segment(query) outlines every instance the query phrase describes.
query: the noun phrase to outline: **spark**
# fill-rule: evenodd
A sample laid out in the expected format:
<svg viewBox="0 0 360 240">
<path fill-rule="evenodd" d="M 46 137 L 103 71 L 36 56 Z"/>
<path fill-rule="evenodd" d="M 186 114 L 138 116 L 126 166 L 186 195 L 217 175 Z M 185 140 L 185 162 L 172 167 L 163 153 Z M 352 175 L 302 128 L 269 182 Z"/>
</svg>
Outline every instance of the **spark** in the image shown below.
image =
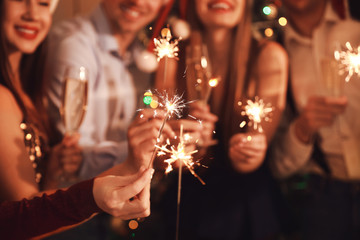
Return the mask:
<svg viewBox="0 0 360 240">
<path fill-rule="evenodd" d="M 345 47 L 346 45 L 346 49 L 343 51 L 335 51 L 334 54 L 336 60 L 340 63 L 340 67 L 339 74 L 342 75 L 346 73 L 347 73 L 345 80 L 347 82 L 351 79 L 354 74 L 356 74 L 360 77 L 360 53 L 359 55 L 360 50 L 360 46 L 356 47 L 358 48 L 353 48 L 349 42 L 346 42 Z"/>
<path fill-rule="evenodd" d="M 263 132 L 263 127 L 262 129 L 261 123 L 264 119 L 264 121 L 269 121 L 271 120 L 270 116 L 273 111 L 273 108 L 270 103 L 266 104 L 263 100 L 256 96 L 255 101 L 249 100 L 247 100 L 247 104 L 244 109 L 241 113 L 242 117 L 246 115 L 249 119 L 249 121 L 248 125 L 253 127 L 254 130 L 258 130 L 260 133 Z M 244 121 L 240 123 L 240 128 L 242 128 L 246 125 L 246 121 Z M 238 105 L 241 106 L 243 102 L 239 102 Z"/>
<path fill-rule="evenodd" d="M 170 99 L 168 95 L 165 90 L 163 95 L 157 92 L 159 103 L 158 101 L 158 105 L 166 110 L 166 114 L 158 133 L 157 142 L 160 142 L 160 138 L 165 125 L 168 119 L 169 121 L 173 115 L 176 115 L 180 119 L 182 115 L 182 111 L 186 106 L 189 102 L 185 102 L 185 101 L 182 96 L 183 95 L 176 95 L 176 94 L 171 98 Z M 157 149 L 155 144 L 155 149 L 154 149 L 152 157 L 150 161 L 149 166 L 150 167 L 153 162 L 154 161 Z"/>
<path fill-rule="evenodd" d="M 170 141 L 167 141 L 165 145 L 160 146 L 156 145 L 155 148 L 159 149 L 158 154 L 158 156 L 163 156 L 170 155 L 170 157 L 163 162 L 167 163 L 167 167 L 165 171 L 167 173 L 171 172 L 173 169 L 173 164 L 177 162 L 179 162 L 181 167 L 181 164 L 184 164 L 195 177 L 204 185 L 205 185 L 205 183 L 196 173 L 193 167 L 199 165 L 199 163 L 194 161 L 192 155 L 198 152 L 198 150 L 195 150 L 187 152 L 186 150 L 186 146 L 184 137 L 183 132 L 183 126 L 181 125 L 180 131 L 179 142 L 177 146 L 173 145 L 170 145 Z"/>
<path fill-rule="evenodd" d="M 154 38 L 154 42 L 155 46 L 154 51 L 157 56 L 157 61 L 159 61 L 163 58 L 165 57 L 178 59 L 178 53 L 179 49 L 178 47 L 178 43 L 180 39 L 173 39 L 172 41 L 172 36 L 171 32 L 169 28 L 163 28 L 161 32 L 161 36 L 158 38 Z"/>
</svg>

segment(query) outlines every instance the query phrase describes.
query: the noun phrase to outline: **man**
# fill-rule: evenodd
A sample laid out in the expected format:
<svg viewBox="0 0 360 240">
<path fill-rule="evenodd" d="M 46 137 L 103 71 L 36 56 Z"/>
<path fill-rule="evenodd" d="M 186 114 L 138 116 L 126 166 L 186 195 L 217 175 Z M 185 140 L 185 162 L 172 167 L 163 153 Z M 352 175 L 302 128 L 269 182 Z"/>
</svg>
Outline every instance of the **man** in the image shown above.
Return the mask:
<svg viewBox="0 0 360 240">
<path fill-rule="evenodd" d="M 344 43 L 346 38 L 354 44 L 360 44 L 360 32 L 356 33 L 350 25 L 359 27 L 359 23 L 344 24 L 332 8 L 330 1 L 324 0 L 282 0 L 290 24 L 284 29 L 284 44 L 289 54 L 290 66 L 290 76 L 288 108 L 292 114 L 287 114 L 275 140 L 271 162 L 275 175 L 281 178 L 288 178 L 296 176 L 302 180 L 296 182 L 290 181 L 289 195 L 297 194 L 297 203 L 294 207 L 299 213 L 298 220 L 302 239 L 359 239 L 360 224 L 354 217 L 360 215 L 355 209 L 359 206 L 360 194 L 358 189 L 360 185 L 360 153 L 358 149 L 360 142 L 360 124 L 353 119 L 359 119 L 359 92 L 358 79 L 354 79 L 345 84 L 345 77 L 339 75 L 336 62 L 334 63 L 334 51 L 339 49 Z M 337 87 L 326 88 L 326 79 L 339 82 Z M 342 36 L 336 33 L 342 25 Z"/>
<path fill-rule="evenodd" d="M 62 163 L 66 178 L 75 178 L 79 180 L 92 178 L 107 169 L 125 160 L 128 153 L 127 131 L 136 111 L 138 105 L 137 101 L 146 89 L 150 88 L 150 75 L 140 71 L 138 66 L 134 63 L 136 58 L 142 50 L 140 41 L 136 38 L 142 29 L 155 19 L 166 0 L 146 0 L 142 1 L 128 0 L 102 0 L 90 16 L 75 19 L 61 23 L 53 29 L 49 39 L 48 76 L 50 81 L 48 89 L 49 110 L 53 121 L 61 134 L 66 134 L 59 112 L 66 66 L 85 67 L 88 72 L 88 100 L 86 113 L 79 130 L 80 138 L 79 142 L 80 156 L 69 160 Z M 108 217 L 104 215 L 99 215 L 91 221 L 70 232 L 63 233 L 51 239 L 104 239 L 109 237 Z"/>
<path fill-rule="evenodd" d="M 85 67 L 89 73 L 88 82 L 88 99 L 87 110 L 79 131 L 81 137 L 79 142 L 82 152 L 82 157 L 64 162 L 64 168 L 68 176 L 78 173 L 78 178 L 85 179 L 93 177 L 116 164 L 121 162 L 127 157 L 127 129 L 139 104 L 137 103 L 144 91 L 150 87 L 150 75 L 139 70 L 134 61 L 142 49 L 140 42 L 137 38 L 138 33 L 156 17 L 161 7 L 165 4 L 165 0 L 140 1 L 128 0 L 103 0 L 95 10 L 90 17 L 76 19 L 64 22 L 54 28 L 50 37 L 49 57 L 48 61 L 49 65 L 48 71 L 50 82 L 48 90 L 49 109 L 58 130 L 63 134 L 65 133 L 64 126 L 59 113 L 61 102 L 65 70 L 67 66 Z"/>
</svg>

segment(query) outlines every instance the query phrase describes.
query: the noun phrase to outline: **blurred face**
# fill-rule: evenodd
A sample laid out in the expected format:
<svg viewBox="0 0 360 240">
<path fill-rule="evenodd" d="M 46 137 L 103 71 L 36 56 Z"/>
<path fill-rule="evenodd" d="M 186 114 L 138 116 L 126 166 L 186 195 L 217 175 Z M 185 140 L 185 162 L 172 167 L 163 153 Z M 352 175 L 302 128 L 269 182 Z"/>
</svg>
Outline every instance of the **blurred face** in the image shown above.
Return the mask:
<svg viewBox="0 0 360 240">
<path fill-rule="evenodd" d="M 245 5 L 246 0 L 196 0 L 196 10 L 199 18 L 202 23 L 208 28 L 232 28 L 236 26 L 240 21 L 244 13 Z"/>
<path fill-rule="evenodd" d="M 122 33 L 136 33 L 147 25 L 154 20 L 163 4 L 164 4 L 166 0 L 102 0 L 103 6 L 108 18 L 110 21 L 114 31 Z"/>
<path fill-rule="evenodd" d="M 3 0 L 4 8 L 4 18 L 3 27 L 5 34 L 6 40 L 11 51 L 19 51 L 23 53 L 33 53 L 46 36 L 51 25 L 51 17 L 49 5 L 50 5 L 50 0 Z"/>
<path fill-rule="evenodd" d="M 305 13 L 312 10 L 313 9 L 320 4 L 321 4 L 327 0 L 282 0 L 282 2 L 287 10 L 293 12 L 299 13 L 303 12 Z"/>
</svg>

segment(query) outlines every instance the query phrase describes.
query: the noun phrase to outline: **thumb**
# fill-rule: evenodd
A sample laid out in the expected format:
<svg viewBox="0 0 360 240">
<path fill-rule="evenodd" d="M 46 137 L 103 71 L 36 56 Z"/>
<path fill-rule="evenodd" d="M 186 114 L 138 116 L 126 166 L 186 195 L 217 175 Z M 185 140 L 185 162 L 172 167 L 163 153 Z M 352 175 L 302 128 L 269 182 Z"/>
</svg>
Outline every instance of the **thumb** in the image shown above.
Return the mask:
<svg viewBox="0 0 360 240">
<path fill-rule="evenodd" d="M 121 195 L 126 199 L 129 199 L 135 196 L 141 192 L 145 187 L 146 185 L 150 183 L 154 170 L 152 169 L 148 169 L 143 172 L 143 173 L 139 175 L 137 179 L 133 180 L 132 182 L 117 191 L 121 191 Z"/>
</svg>

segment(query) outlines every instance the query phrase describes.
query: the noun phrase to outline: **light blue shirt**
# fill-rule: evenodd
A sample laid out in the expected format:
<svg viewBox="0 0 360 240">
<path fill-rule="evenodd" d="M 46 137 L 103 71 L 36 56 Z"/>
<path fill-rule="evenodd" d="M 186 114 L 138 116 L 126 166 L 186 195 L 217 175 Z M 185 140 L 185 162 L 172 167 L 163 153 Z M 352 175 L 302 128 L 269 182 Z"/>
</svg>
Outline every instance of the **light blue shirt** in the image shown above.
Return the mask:
<svg viewBox="0 0 360 240">
<path fill-rule="evenodd" d="M 88 179 L 125 160 L 128 152 L 127 139 L 127 130 L 135 114 L 139 100 L 146 89 L 150 87 L 150 75 L 139 71 L 134 64 L 134 55 L 141 51 L 140 44 L 135 42 L 121 58 L 118 53 L 118 43 L 111 33 L 109 25 L 100 4 L 89 18 L 83 17 L 64 22 L 53 28 L 50 37 L 48 66 L 49 82 L 48 94 L 50 117 L 56 123 L 56 127 L 64 134 L 65 130 L 59 112 L 65 67 L 69 65 L 86 67 L 89 71 L 88 88 L 88 102 L 87 111 L 79 130 L 81 135 L 80 144 L 83 149 L 83 162 L 79 175 L 81 179 Z"/>
</svg>

